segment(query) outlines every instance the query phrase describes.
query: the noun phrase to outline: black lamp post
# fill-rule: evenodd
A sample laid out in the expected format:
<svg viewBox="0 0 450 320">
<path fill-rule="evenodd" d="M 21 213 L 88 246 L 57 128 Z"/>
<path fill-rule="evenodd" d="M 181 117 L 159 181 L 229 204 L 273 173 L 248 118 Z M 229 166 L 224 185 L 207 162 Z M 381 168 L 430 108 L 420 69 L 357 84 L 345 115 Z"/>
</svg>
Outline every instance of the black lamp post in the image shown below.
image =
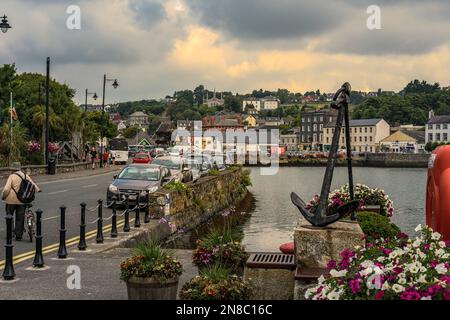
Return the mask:
<svg viewBox="0 0 450 320">
<path fill-rule="evenodd" d="M 86 89 L 85 92 L 85 111 L 87 111 L 87 101 L 88 95 L 93 95 L 93 99 L 96 100 L 97 100 L 98 97 L 96 93 L 92 93 L 88 92 L 88 89 Z"/>
<path fill-rule="evenodd" d="M 49 161 L 49 151 L 48 147 L 49 141 L 49 97 L 50 75 L 50 59 L 51 58 L 47 57 L 46 66 L 46 78 L 45 89 L 46 93 L 45 108 L 46 113 L 45 124 L 45 163 L 48 167 Z"/>
<path fill-rule="evenodd" d="M 7 17 L 8 16 L 4 15 L 1 20 L 0 27 L 0 31 L 1 29 L 2 33 L 6 33 L 11 27 L 9 23 L 8 22 Z"/>
<path fill-rule="evenodd" d="M 103 90 L 102 109 L 102 116 L 104 119 L 105 113 L 105 99 L 106 83 L 109 82 L 113 82 L 112 86 L 115 90 L 119 85 L 117 79 L 107 79 L 106 73 L 104 76 L 103 83 Z M 103 139 L 105 128 L 104 129 L 104 124 L 102 121 L 102 130 L 101 134 L 100 155 L 100 168 L 103 168 Z"/>
</svg>

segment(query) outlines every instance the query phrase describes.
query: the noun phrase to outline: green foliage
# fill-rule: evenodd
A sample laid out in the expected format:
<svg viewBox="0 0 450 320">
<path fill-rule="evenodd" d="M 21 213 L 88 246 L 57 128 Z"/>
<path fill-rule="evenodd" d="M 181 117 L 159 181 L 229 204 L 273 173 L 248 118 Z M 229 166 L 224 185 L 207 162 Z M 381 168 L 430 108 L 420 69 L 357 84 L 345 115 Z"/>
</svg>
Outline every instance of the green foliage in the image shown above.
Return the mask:
<svg viewBox="0 0 450 320">
<path fill-rule="evenodd" d="M 381 238 L 386 239 L 392 239 L 396 237 L 400 233 L 400 229 L 386 217 L 374 212 L 357 212 L 357 218 L 358 222 L 362 230 L 367 237 L 367 242 L 373 242 L 373 241 Z"/>
<path fill-rule="evenodd" d="M 220 171 L 214 169 L 210 169 L 208 172 L 209 175 L 214 176 L 218 176 L 220 175 Z"/>
<path fill-rule="evenodd" d="M 201 271 L 200 275 L 194 278 L 183 286 L 180 293 L 180 298 L 183 300 L 244 300 L 249 299 L 253 290 L 251 283 L 243 280 L 237 276 L 232 274 L 230 270 L 220 265 L 214 265 Z"/>
<path fill-rule="evenodd" d="M 242 182 L 245 187 L 251 186 L 252 184 L 250 174 L 250 170 L 246 170 L 248 169 L 244 170 L 243 169 L 242 176 Z"/>
<path fill-rule="evenodd" d="M 27 130 L 21 125 L 19 121 L 14 121 L 12 127 L 12 144 L 10 143 L 11 139 L 11 127 L 9 123 L 5 122 L 0 128 L 0 166 L 7 166 L 13 162 L 21 162 L 24 158 L 26 154 L 27 148 Z"/>
<path fill-rule="evenodd" d="M 182 266 L 177 260 L 172 257 L 174 251 L 163 249 L 157 242 L 149 241 L 144 241 L 139 243 L 133 250 L 133 256 L 120 264 L 121 273 L 121 279 L 126 281 L 133 277 L 142 278 L 153 278 L 162 283 L 167 282 L 165 281 L 179 277 L 182 273 Z"/>
<path fill-rule="evenodd" d="M 433 142 L 429 141 L 425 146 L 425 150 L 428 152 L 432 152 L 433 151 L 440 146 L 447 145 L 450 143 L 440 142 Z"/>
<path fill-rule="evenodd" d="M 123 137 L 129 139 L 136 137 L 140 129 L 138 126 L 132 126 L 123 130 L 122 133 Z"/>
<path fill-rule="evenodd" d="M 164 187 L 164 189 L 169 190 L 174 190 L 178 192 L 188 192 L 189 190 L 189 189 L 184 183 L 176 181 L 173 181 L 169 183 Z"/>
</svg>

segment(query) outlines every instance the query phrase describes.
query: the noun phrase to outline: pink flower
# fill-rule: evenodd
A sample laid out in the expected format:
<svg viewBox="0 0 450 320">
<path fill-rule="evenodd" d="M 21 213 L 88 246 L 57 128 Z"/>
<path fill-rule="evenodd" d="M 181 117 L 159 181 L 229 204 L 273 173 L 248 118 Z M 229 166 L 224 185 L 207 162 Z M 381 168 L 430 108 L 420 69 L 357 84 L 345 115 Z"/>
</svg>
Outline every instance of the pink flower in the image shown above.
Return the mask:
<svg viewBox="0 0 450 320">
<path fill-rule="evenodd" d="M 385 291 L 380 291 L 378 292 L 377 292 L 374 298 L 374 300 L 382 300 L 385 294 Z"/>
<path fill-rule="evenodd" d="M 336 268 L 337 264 L 336 261 L 332 260 L 330 260 L 327 265 L 327 268 L 329 271 Z"/>
<path fill-rule="evenodd" d="M 445 300 L 450 300 L 450 290 L 447 290 L 443 292 L 443 296 Z"/>
<path fill-rule="evenodd" d="M 349 285 L 351 289 L 353 294 L 355 294 L 359 292 L 360 288 L 360 280 L 350 280 Z"/>
<path fill-rule="evenodd" d="M 400 295 L 400 298 L 403 300 L 419 300 L 421 299 L 421 295 L 414 289 L 413 288 L 409 288 Z"/>
</svg>

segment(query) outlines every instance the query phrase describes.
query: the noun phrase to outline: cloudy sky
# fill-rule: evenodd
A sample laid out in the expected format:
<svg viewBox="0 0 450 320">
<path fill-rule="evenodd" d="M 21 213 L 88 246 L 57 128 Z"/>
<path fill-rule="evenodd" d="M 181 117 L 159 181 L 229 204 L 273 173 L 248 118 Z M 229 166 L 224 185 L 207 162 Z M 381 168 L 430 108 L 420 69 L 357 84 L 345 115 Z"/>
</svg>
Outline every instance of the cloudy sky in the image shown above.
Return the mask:
<svg viewBox="0 0 450 320">
<path fill-rule="evenodd" d="M 0 34 L 0 63 L 16 63 L 19 71 L 45 72 L 45 57 L 50 56 L 52 60 L 52 76 L 78 90 L 77 101 L 84 101 L 84 88 L 100 93 L 103 74 L 119 79 L 120 87 L 116 90 L 108 88 L 107 103 L 148 98 L 160 98 L 179 89 L 192 89 L 199 84 L 204 84 L 206 88 L 243 93 L 259 88 L 274 90 L 284 88 L 297 92 L 319 89 L 328 92 L 335 91 L 343 81 L 349 81 L 356 90 L 401 90 L 413 77 L 450 86 L 450 0 L 444 0 L 241 0 L 1 0 L 0 14 L 6 13 L 13 28 L 5 34 Z M 66 27 L 67 9 L 71 4 L 81 7 L 81 30 L 70 30 Z M 365 11 L 370 5 L 378 5 L 381 10 L 381 30 L 368 30 L 366 22 L 370 15 Z"/>
</svg>

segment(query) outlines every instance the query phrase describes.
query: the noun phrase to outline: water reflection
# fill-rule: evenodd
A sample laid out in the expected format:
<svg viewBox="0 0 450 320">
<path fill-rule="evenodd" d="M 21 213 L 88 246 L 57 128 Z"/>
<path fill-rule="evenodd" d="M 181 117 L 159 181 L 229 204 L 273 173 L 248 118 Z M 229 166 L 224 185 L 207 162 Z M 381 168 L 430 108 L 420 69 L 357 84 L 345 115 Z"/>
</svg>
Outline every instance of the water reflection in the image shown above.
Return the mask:
<svg viewBox="0 0 450 320">
<path fill-rule="evenodd" d="M 253 185 L 250 189 L 256 199 L 256 206 L 251 217 L 244 225 L 244 243 L 249 251 L 270 251 L 277 250 L 279 245 L 292 240 L 292 233 L 300 214 L 290 201 L 290 194 L 293 190 L 305 200 L 320 192 L 324 172 L 324 168 L 289 167 L 280 169 L 276 176 L 261 176 L 259 168 L 251 168 L 251 176 Z M 393 220 L 402 230 L 410 235 L 414 235 L 414 228 L 419 224 L 425 224 L 425 203 L 426 169 L 378 168 L 354 168 L 354 183 L 362 183 L 374 188 L 376 187 L 384 189 L 394 202 L 396 212 Z M 336 168 L 333 183 L 333 189 L 347 183 L 347 168 Z"/>
</svg>

